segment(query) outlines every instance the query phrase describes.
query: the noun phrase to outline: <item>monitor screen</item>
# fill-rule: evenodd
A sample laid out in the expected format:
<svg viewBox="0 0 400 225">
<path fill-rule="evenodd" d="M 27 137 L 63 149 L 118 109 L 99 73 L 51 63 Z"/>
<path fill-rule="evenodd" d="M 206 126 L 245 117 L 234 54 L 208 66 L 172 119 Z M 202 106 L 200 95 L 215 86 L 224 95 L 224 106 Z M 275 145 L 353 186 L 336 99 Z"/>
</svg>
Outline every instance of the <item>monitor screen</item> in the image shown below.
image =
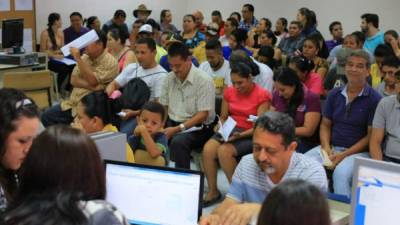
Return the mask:
<svg viewBox="0 0 400 225">
<path fill-rule="evenodd" d="M 181 171 L 169 168 L 155 167 L 124 163 L 111 163 L 106 160 L 106 181 L 107 193 L 106 200 L 115 205 L 128 219 L 131 224 L 146 224 L 196 225 L 201 214 L 201 201 L 203 181 L 203 176 L 201 172 L 193 171 Z"/>
<path fill-rule="evenodd" d="M 398 213 L 400 205 L 400 165 L 397 165 L 397 172 L 383 168 L 373 167 L 361 164 L 358 168 L 358 175 L 355 179 L 356 183 L 353 183 L 355 190 L 353 209 L 352 224 L 355 225 L 374 225 L 378 224 L 387 225 L 399 225 Z"/>
<path fill-rule="evenodd" d="M 5 48 L 18 48 L 23 46 L 23 35 L 24 23 L 24 19 L 11 19 L 7 20 L 3 20 L 2 23 L 2 47 Z"/>
</svg>

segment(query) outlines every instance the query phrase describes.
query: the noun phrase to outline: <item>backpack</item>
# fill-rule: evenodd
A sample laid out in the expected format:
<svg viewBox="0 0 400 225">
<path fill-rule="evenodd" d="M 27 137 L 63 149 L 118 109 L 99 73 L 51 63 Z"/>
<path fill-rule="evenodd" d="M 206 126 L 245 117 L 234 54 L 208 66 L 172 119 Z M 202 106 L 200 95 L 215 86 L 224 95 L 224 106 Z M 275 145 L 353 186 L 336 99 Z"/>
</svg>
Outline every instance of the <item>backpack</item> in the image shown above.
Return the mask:
<svg viewBox="0 0 400 225">
<path fill-rule="evenodd" d="M 151 93 L 150 89 L 144 81 L 140 78 L 134 78 L 128 82 L 123 89 L 122 94 L 123 95 L 119 98 L 121 109 L 125 109 L 138 110 L 147 102 L 149 101 Z"/>
</svg>

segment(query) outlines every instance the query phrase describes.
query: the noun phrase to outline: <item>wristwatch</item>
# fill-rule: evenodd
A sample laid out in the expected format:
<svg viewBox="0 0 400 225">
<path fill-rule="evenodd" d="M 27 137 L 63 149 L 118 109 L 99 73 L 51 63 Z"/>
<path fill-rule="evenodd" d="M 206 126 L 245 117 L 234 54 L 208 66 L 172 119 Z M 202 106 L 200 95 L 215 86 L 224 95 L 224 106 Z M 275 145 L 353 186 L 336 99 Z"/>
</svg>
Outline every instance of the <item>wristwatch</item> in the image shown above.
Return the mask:
<svg viewBox="0 0 400 225">
<path fill-rule="evenodd" d="M 186 129 L 185 125 L 183 124 L 185 123 L 181 123 L 180 125 L 179 123 L 179 127 L 181 131 L 185 131 Z"/>
</svg>

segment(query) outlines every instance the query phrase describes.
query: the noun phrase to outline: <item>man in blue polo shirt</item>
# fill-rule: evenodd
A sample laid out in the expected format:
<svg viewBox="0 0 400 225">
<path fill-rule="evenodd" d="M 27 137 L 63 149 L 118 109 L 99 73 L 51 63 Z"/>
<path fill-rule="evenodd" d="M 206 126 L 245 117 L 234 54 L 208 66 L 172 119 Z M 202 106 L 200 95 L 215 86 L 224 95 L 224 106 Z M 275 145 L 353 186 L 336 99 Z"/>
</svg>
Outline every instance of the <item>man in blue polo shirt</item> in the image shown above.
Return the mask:
<svg viewBox="0 0 400 225">
<path fill-rule="evenodd" d="M 374 89 L 368 85 L 366 79 L 369 73 L 370 62 L 368 53 L 363 50 L 355 50 L 348 56 L 345 68 L 345 74 L 348 81 L 347 85 L 335 88 L 331 90 L 327 98 L 323 112 L 323 117 L 320 128 L 320 139 L 321 145 L 307 152 L 306 155 L 315 158 L 329 168 L 334 170 L 333 175 L 333 185 L 335 193 L 350 196 L 351 194 L 351 184 L 354 160 L 355 157 L 369 157 L 368 150 L 368 145 L 372 122 L 376 107 L 381 97 Z"/>
<path fill-rule="evenodd" d="M 256 121 L 253 137 L 253 154 L 246 155 L 241 160 L 235 171 L 232 181 L 225 199 L 211 214 L 203 216 L 200 221 L 199 225 L 228 224 L 248 224 L 260 211 L 261 205 L 265 198 L 276 185 L 286 180 L 293 179 L 300 179 L 308 181 L 320 188 L 323 192 L 327 190 L 327 180 L 325 172 L 322 166 L 314 160 L 294 151 L 297 146 L 294 123 L 292 119 L 286 114 L 278 112 L 268 112 Z"/>
</svg>

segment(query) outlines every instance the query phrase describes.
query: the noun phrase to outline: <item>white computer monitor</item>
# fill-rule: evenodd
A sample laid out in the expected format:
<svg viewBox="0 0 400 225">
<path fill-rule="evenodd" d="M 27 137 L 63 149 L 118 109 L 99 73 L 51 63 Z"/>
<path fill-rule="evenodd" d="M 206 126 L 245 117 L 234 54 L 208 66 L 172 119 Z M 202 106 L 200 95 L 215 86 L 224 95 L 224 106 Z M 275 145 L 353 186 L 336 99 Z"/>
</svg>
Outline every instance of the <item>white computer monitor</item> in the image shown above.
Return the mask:
<svg viewBox="0 0 400 225">
<path fill-rule="evenodd" d="M 350 224 L 353 225 L 396 225 L 400 224 L 399 214 L 400 202 L 400 165 L 388 162 L 378 161 L 370 159 L 356 158 L 354 168 L 352 202 L 352 210 Z"/>
<path fill-rule="evenodd" d="M 150 224 L 193 225 L 197 224 L 202 212 L 202 201 L 204 177 L 201 171 L 197 171 L 185 170 L 163 167 L 148 166 L 129 163 L 110 161 L 106 161 L 106 185 L 107 191 L 106 200 L 115 205 L 128 219 L 131 224 Z"/>
</svg>

